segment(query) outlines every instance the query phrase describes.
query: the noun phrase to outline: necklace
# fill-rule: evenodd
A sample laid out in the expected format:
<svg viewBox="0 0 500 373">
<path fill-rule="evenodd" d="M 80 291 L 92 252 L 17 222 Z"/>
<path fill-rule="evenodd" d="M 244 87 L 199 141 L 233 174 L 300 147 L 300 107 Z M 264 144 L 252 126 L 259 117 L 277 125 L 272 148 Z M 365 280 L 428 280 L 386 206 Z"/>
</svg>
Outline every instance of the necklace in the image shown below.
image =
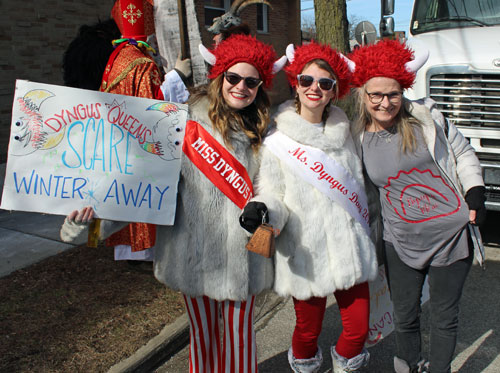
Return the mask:
<svg viewBox="0 0 500 373">
<path fill-rule="evenodd" d="M 386 129 L 383 128 L 379 130 L 378 131 L 376 127 L 375 130 L 377 131 L 374 131 L 375 135 L 381 139 L 381 140 L 385 140 L 386 143 L 390 143 L 392 140 L 393 135 L 396 133 L 396 129 L 395 126 L 392 126 Z"/>
</svg>

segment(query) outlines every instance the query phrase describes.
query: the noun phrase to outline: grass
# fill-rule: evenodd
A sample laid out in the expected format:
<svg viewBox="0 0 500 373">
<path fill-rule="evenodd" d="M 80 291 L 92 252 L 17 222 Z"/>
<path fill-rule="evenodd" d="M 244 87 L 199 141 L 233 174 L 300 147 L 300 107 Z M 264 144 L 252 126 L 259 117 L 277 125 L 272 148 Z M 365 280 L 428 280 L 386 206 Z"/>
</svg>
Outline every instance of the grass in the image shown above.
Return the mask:
<svg viewBox="0 0 500 373">
<path fill-rule="evenodd" d="M 105 372 L 112 366 L 132 354 L 185 311 L 181 294 L 170 290 L 155 280 L 152 271 L 152 264 L 148 263 L 132 266 L 126 262 L 114 262 L 113 249 L 108 247 L 90 248 L 83 246 L 62 253 L 0 279 L 0 331 L 0 372 Z"/>
</svg>

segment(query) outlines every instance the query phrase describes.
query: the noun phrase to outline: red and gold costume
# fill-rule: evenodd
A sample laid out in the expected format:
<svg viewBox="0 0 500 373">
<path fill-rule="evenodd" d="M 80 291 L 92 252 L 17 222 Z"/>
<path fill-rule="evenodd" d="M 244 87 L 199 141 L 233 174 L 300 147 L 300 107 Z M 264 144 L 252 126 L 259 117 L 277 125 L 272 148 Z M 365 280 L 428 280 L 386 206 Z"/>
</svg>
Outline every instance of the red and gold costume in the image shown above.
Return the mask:
<svg viewBox="0 0 500 373">
<path fill-rule="evenodd" d="M 147 45 L 145 41 L 148 35 L 154 33 L 153 8 L 152 1 L 140 0 L 117 0 L 113 8 L 112 16 L 121 31 L 123 40 L 114 41 L 119 43 L 109 60 L 104 73 L 100 90 L 104 92 L 140 97 L 159 99 L 164 99 L 160 88 L 162 81 L 162 75 L 157 65 L 146 51 Z M 143 223 L 132 223 L 123 229 L 109 237 L 106 241 L 107 246 L 130 245 L 133 251 L 140 251 L 151 247 L 155 244 L 156 229 L 155 225 Z"/>
</svg>

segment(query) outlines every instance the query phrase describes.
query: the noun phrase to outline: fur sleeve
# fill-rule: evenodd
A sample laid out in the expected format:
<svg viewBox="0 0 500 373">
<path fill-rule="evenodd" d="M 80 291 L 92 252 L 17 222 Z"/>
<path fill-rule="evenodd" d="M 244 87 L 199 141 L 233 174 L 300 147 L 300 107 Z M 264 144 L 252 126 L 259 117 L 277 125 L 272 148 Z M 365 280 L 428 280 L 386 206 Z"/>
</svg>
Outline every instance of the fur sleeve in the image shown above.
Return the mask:
<svg viewBox="0 0 500 373">
<path fill-rule="evenodd" d="M 63 242 L 72 243 L 82 243 L 86 240 L 88 233 L 88 229 L 89 223 L 81 223 L 75 221 L 71 221 L 67 218 L 66 218 L 61 228 L 60 233 L 60 237 Z"/>
<path fill-rule="evenodd" d="M 60 236 L 62 241 L 70 243 L 82 243 L 86 242 L 88 233 L 88 228 L 91 223 L 85 223 L 81 222 L 71 221 L 66 218 L 61 228 L 60 232 Z M 101 220 L 100 227 L 99 239 L 103 240 L 108 237 L 112 234 L 120 230 L 130 223 L 126 222 L 118 222 L 106 220 Z"/>
<path fill-rule="evenodd" d="M 251 200 L 262 202 L 268 207 L 270 223 L 275 228 L 282 230 L 287 222 L 289 213 L 287 208 L 283 202 L 285 190 L 284 177 L 281 168 L 280 161 L 270 152 L 264 146 L 262 149 L 262 155 L 260 167 L 254 184 L 255 190 L 255 197 Z"/>
</svg>

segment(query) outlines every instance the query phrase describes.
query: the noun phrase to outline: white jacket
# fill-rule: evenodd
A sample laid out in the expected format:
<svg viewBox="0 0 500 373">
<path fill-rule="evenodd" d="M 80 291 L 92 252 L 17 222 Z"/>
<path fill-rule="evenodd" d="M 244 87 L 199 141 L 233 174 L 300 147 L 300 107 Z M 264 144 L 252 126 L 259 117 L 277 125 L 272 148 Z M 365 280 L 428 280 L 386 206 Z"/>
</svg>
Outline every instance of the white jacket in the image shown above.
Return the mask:
<svg viewBox="0 0 500 373">
<path fill-rule="evenodd" d="M 374 279 L 377 273 L 377 264 L 374 246 L 361 224 L 345 211 L 338 203 L 334 202 L 296 174 L 265 147 L 263 147 L 261 165 L 255 188 L 256 194 L 254 200 L 264 202 L 269 210 L 270 224 L 282 231 L 276 242 L 274 290 L 281 296 L 292 296 L 303 300 L 315 296 L 323 297 L 341 289 L 348 289 L 354 285 Z M 349 122 L 343 111 L 332 106 L 323 132 L 297 114 L 292 100 L 281 105 L 275 118 L 278 130 L 297 142 L 320 149 L 350 172 L 357 182 L 363 185 L 362 166 L 356 152 L 350 132 Z"/>
<path fill-rule="evenodd" d="M 443 115 L 437 108 L 436 102 L 429 98 L 425 98 L 415 101 L 404 99 L 404 104 L 409 113 L 421 123 L 423 134 L 429 153 L 443 176 L 453 185 L 458 193 L 463 197 L 469 189 L 475 186 L 484 186 L 480 164 L 473 148 L 453 124 L 448 123 L 448 134 L 446 135 L 444 130 L 446 121 Z M 370 206 L 370 224 L 372 231 L 372 236 L 378 247 L 382 240 L 382 232 L 383 232 L 380 202 L 378 192 L 375 186 L 367 181 L 367 194 Z M 358 154 L 362 154 L 362 143 L 364 133 L 361 133 L 356 140 Z"/>
<path fill-rule="evenodd" d="M 187 88 L 179 74 L 174 68 L 164 76 L 164 80 L 160 88 L 164 96 L 164 100 L 172 102 L 185 103 L 188 99 L 190 94 Z"/>
</svg>

